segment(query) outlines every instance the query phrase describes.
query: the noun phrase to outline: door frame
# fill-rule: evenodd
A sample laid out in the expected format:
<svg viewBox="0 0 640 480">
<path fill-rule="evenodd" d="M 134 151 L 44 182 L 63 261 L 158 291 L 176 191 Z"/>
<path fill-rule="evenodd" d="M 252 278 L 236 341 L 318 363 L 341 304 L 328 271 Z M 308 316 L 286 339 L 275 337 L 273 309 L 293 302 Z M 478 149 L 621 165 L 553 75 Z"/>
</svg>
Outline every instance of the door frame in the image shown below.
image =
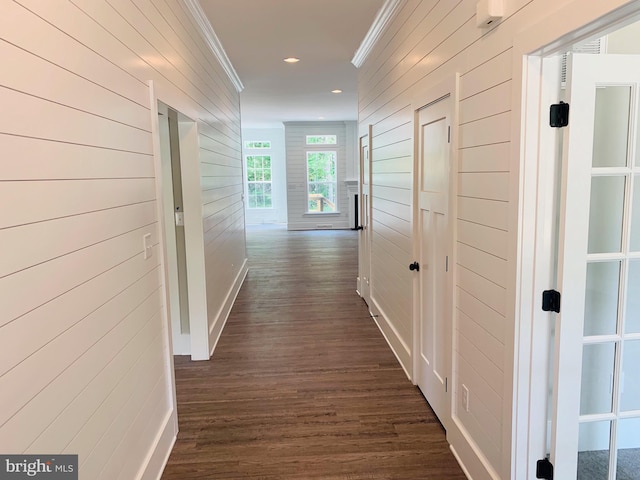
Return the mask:
<svg viewBox="0 0 640 480">
<path fill-rule="evenodd" d="M 365 132 L 361 131 L 358 137 L 358 174 L 359 178 L 358 182 L 359 203 L 358 201 L 359 217 L 359 223 L 358 227 L 365 227 L 363 222 L 365 210 L 367 214 L 366 219 L 366 229 L 359 230 L 359 235 L 357 292 L 366 303 L 371 311 L 371 229 L 371 204 L 372 182 L 372 133 L 373 125 L 369 124 Z M 363 193 L 365 162 L 368 162 L 368 202 L 365 206 Z M 368 266 L 368 276 L 364 280 L 362 268 L 363 264 Z M 364 138 L 368 149 L 368 159 L 363 157 Z M 366 256 L 362 259 L 363 253 L 362 244 L 366 244 Z M 366 288 L 362 283 L 366 281 Z"/>
<path fill-rule="evenodd" d="M 551 215 L 553 207 L 555 165 L 555 133 L 548 125 L 548 106 L 558 101 L 559 81 L 548 81 L 557 67 L 550 58 L 569 49 L 576 43 L 598 37 L 638 20 L 640 13 L 640 1 L 617 0 L 586 8 L 582 0 L 573 0 L 514 37 L 513 85 L 512 98 L 511 158 L 520 160 L 513 168 L 510 225 L 517 225 L 517 244 L 510 247 L 509 257 L 517 259 L 512 264 L 513 278 L 516 278 L 515 295 L 509 297 L 516 321 L 509 328 L 514 340 L 505 353 L 513 359 L 513 384 L 506 386 L 513 394 L 513 408 L 505 425 L 505 438 L 511 437 L 511 465 L 504 468 L 510 468 L 511 478 L 535 479 L 536 461 L 545 457 L 547 438 L 547 391 L 549 379 L 549 333 L 554 317 L 540 309 L 541 291 L 550 288 L 552 247 L 550 240 L 555 233 Z"/>
<path fill-rule="evenodd" d="M 184 229 L 185 233 L 190 333 L 189 338 L 191 360 L 207 360 L 211 357 L 206 297 L 206 282 L 204 268 L 204 239 L 202 219 L 202 207 L 200 183 L 200 167 L 198 147 L 198 123 L 189 116 L 189 110 L 180 102 L 173 102 L 157 88 L 155 83 L 149 81 L 152 122 L 153 157 L 156 180 L 156 190 L 159 236 L 159 244 L 161 252 L 162 272 L 164 288 L 163 292 L 167 327 L 169 334 L 169 353 L 173 371 L 173 342 L 171 336 L 171 311 L 169 305 L 169 288 L 176 288 L 175 279 L 168 277 L 167 263 L 176 261 L 176 253 L 167 251 L 166 228 L 167 228 L 166 207 L 163 201 L 163 173 L 161 155 L 158 113 L 161 108 L 168 108 L 177 112 L 178 120 L 180 160 L 183 196 Z"/>
<path fill-rule="evenodd" d="M 449 262 L 450 270 L 450 275 L 447 287 L 447 301 L 449 309 L 449 327 L 446 333 L 451 355 L 448 374 L 449 384 L 449 417 L 443 421 L 444 427 L 448 429 L 448 420 L 454 417 L 454 404 L 456 385 L 455 334 L 457 326 L 455 311 L 456 255 L 455 244 L 456 240 L 457 198 L 458 154 L 458 126 L 459 118 L 458 114 L 459 96 L 459 73 L 454 73 L 426 91 L 418 93 L 412 97 L 411 107 L 413 114 L 413 152 L 412 233 L 412 253 L 415 260 L 420 258 L 421 235 L 419 218 L 420 214 L 419 201 L 420 178 L 419 131 L 419 111 L 424 108 L 448 96 L 451 102 L 450 109 L 449 179 L 448 204 L 449 228 L 448 238 L 450 250 Z M 413 299 L 412 312 L 412 373 L 411 380 L 413 384 L 417 385 L 419 367 L 421 303 L 420 275 L 414 272 L 412 286 Z"/>
</svg>

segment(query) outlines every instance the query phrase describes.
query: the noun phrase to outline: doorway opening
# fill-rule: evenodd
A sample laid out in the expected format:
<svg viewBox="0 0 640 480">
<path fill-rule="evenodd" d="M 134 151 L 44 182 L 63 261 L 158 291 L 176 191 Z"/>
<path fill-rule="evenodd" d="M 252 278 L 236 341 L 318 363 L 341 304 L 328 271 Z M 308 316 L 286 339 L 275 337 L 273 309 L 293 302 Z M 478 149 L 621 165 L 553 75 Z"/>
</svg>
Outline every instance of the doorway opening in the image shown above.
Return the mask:
<svg viewBox="0 0 640 480">
<path fill-rule="evenodd" d="M 526 109 L 536 120 L 526 119 L 525 140 L 536 141 L 535 158 L 537 172 L 535 212 L 535 277 L 532 287 L 532 366 L 530 384 L 529 472 L 535 469 L 536 459 L 549 458 L 556 478 L 621 480 L 635 478 L 640 460 L 640 373 L 636 367 L 640 359 L 640 186 L 640 24 L 617 12 L 608 20 L 603 19 L 598 30 L 584 31 L 578 44 L 569 40 L 540 55 L 527 57 L 527 92 L 537 91 L 538 96 L 526 99 Z M 562 298 L 557 312 L 544 311 L 534 304 L 544 291 L 558 291 Z M 570 105 L 568 126 L 552 125 L 552 113 L 564 103 Z"/>
<path fill-rule="evenodd" d="M 196 122 L 164 103 L 158 100 L 158 154 L 157 167 L 158 177 L 159 227 L 161 231 L 165 269 L 165 295 L 170 327 L 173 355 L 191 355 L 192 360 L 205 360 L 209 358 L 209 331 L 206 306 L 206 285 L 204 280 L 203 237 L 201 212 L 200 183 L 197 130 Z"/>
</svg>

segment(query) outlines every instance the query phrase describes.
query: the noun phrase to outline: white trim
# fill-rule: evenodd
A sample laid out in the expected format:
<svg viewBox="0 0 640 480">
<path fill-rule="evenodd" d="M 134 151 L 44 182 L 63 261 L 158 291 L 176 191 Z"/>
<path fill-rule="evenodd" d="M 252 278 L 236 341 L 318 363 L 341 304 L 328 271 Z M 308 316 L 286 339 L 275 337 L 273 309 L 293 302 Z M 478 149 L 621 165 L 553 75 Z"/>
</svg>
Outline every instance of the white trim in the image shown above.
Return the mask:
<svg viewBox="0 0 640 480">
<path fill-rule="evenodd" d="M 411 357 L 412 353 L 409 347 L 401 337 L 394 325 L 389 321 L 388 317 L 384 312 L 374 297 L 371 297 L 370 315 L 373 319 L 404 371 L 408 379 L 412 382 L 413 374 L 412 368 L 413 362 Z"/>
<path fill-rule="evenodd" d="M 248 260 L 245 259 L 232 287 L 229 291 L 223 304 L 209 330 L 209 334 L 210 356 L 212 356 L 230 314 L 232 308 L 235 302 L 249 270 L 248 265 Z"/>
<path fill-rule="evenodd" d="M 158 432 L 152 448 L 145 459 L 139 473 L 136 478 L 140 480 L 160 480 L 174 446 L 177 438 L 177 426 L 173 420 L 175 414 L 175 410 L 168 413 L 163 423 L 163 427 Z"/>
<path fill-rule="evenodd" d="M 389 24 L 395 17 L 399 10 L 403 0 L 386 0 L 380 9 L 375 19 L 362 42 L 356 51 L 351 62 L 357 69 L 363 65 L 371 51 L 375 46 Z"/>
<path fill-rule="evenodd" d="M 244 86 L 227 55 L 220 41 L 212 27 L 198 0 L 183 0 L 199 28 L 201 34 L 210 49 L 219 62 L 237 91 L 242 92 Z"/>
<path fill-rule="evenodd" d="M 547 322 L 538 322 L 541 313 L 539 307 L 539 284 L 544 281 L 543 267 L 539 262 L 541 246 L 539 215 L 543 214 L 539 205 L 539 183 L 547 173 L 538 141 L 540 119 L 542 64 L 541 58 L 558 53 L 581 41 L 632 22 L 634 14 L 640 13 L 640 2 L 613 1 L 584 8 L 584 1 L 574 0 L 515 36 L 513 50 L 513 100 L 512 157 L 519 160 L 512 173 L 513 180 L 511 201 L 518 206 L 511 211 L 517 220 L 517 250 L 515 254 L 516 283 L 513 305 L 516 320 L 514 330 L 513 401 L 510 425 L 512 434 L 510 478 L 533 478 L 536 460 L 545 456 L 545 425 L 540 425 L 540 410 L 546 411 L 546 389 L 541 393 L 538 387 L 545 382 L 540 377 L 540 370 L 547 368 L 548 350 L 540 348 L 542 340 L 549 339 L 543 330 L 550 328 Z"/>
</svg>

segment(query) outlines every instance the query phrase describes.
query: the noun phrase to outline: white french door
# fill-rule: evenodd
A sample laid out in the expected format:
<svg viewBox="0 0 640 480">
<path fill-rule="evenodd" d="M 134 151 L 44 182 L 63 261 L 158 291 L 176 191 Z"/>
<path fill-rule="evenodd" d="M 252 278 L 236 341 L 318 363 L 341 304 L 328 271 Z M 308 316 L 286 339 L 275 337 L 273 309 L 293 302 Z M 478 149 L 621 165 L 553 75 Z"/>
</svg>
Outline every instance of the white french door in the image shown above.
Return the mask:
<svg viewBox="0 0 640 480">
<path fill-rule="evenodd" d="M 624 55 L 574 55 L 569 58 L 567 81 L 567 97 L 570 108 L 569 124 L 564 133 L 562 176 L 562 200 L 559 239 L 558 283 L 562 296 L 561 312 L 556 322 L 554 387 L 550 453 L 556 479 L 622 480 L 628 478 L 640 478 L 637 467 L 640 463 L 640 126 L 639 112 L 640 80 L 640 57 Z"/>
<path fill-rule="evenodd" d="M 451 244 L 451 228 L 449 215 L 450 165 L 450 151 L 451 97 L 448 95 L 418 110 L 418 157 L 417 161 L 418 187 L 418 203 L 417 216 L 419 251 L 419 302 L 417 384 L 443 425 L 447 427 L 451 414 L 451 390 L 448 384 L 450 375 L 452 354 L 451 331 L 451 268 L 449 264 Z"/>
</svg>

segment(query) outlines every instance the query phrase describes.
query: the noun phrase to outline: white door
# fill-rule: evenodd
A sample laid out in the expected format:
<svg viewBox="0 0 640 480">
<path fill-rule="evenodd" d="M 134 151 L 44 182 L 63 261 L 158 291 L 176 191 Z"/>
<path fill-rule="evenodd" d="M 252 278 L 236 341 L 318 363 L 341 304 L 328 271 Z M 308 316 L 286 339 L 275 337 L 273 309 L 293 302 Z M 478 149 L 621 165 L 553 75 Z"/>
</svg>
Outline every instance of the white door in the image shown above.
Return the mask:
<svg viewBox="0 0 640 480">
<path fill-rule="evenodd" d="M 417 384 L 443 425 L 447 427 L 451 409 L 449 381 L 452 355 L 451 338 L 451 269 L 449 262 L 452 241 L 450 231 L 449 209 L 450 171 L 450 133 L 451 97 L 447 96 L 421 109 L 418 113 L 418 202 L 417 217 L 419 252 L 419 302 Z"/>
<path fill-rule="evenodd" d="M 361 137 L 360 145 L 360 211 L 359 209 L 360 222 L 359 226 L 361 227 L 359 241 L 359 291 L 361 296 L 369 306 L 370 304 L 370 273 L 371 269 L 370 246 L 371 237 L 370 218 L 370 185 L 371 163 L 369 144 L 369 135 Z"/>
<path fill-rule="evenodd" d="M 607 480 L 639 478 L 640 452 L 640 140 L 638 109 L 640 89 L 640 58 L 631 56 L 575 54 L 568 63 L 567 96 L 570 106 L 569 125 L 564 132 L 561 224 L 560 225 L 558 282 L 562 296 L 561 311 L 557 318 L 551 447 L 551 458 L 556 479 L 599 479 Z"/>
</svg>

